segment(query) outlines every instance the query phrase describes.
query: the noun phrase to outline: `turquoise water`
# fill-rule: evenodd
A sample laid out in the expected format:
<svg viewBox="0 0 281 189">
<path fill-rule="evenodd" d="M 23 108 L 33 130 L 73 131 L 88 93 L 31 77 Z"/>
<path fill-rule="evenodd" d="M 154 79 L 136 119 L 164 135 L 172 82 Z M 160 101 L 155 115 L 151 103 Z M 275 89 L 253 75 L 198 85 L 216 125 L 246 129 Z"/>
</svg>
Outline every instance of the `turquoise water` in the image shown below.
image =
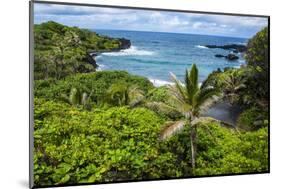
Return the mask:
<svg viewBox="0 0 281 189">
<path fill-rule="evenodd" d="M 123 37 L 131 40 L 132 45 L 130 49 L 123 50 L 119 52 L 104 53 L 96 57 L 97 63 L 100 66 L 99 69 L 104 70 L 125 70 L 130 73 L 147 77 L 157 86 L 169 83 L 170 79 L 169 73 L 171 72 L 175 74 L 178 78 L 182 80 L 184 76 L 185 70 L 191 67 L 192 63 L 196 63 L 199 69 L 199 79 L 201 83 L 214 69 L 229 67 L 238 67 L 246 62 L 245 61 L 242 54 L 238 54 L 240 60 L 234 61 L 229 61 L 223 58 L 216 58 L 214 54 L 221 54 L 226 55 L 232 51 L 220 49 L 210 49 L 203 46 L 206 45 L 211 45 L 240 44 L 246 44 L 247 39 L 200 35 L 167 33 L 151 32 L 127 31 L 103 30 L 93 30 L 98 33 L 112 37 Z"/>
</svg>

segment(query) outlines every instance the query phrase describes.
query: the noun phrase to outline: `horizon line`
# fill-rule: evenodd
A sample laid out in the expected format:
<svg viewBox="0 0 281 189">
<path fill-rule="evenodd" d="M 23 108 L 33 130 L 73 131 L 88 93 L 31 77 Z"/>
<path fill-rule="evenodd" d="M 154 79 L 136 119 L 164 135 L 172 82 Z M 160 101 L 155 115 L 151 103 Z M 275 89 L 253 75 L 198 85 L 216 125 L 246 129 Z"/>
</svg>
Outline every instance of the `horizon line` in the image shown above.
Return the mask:
<svg viewBox="0 0 281 189">
<path fill-rule="evenodd" d="M 156 33 L 164 33 L 173 34 L 190 35 L 197 35 L 206 36 L 219 37 L 236 38 L 243 39 L 247 39 L 247 40 L 251 38 L 252 37 L 242 37 L 230 36 L 220 35 L 204 34 L 191 33 L 177 32 L 160 31 L 156 31 L 142 30 L 132 30 L 116 29 L 99 28 L 82 28 L 80 29 L 96 30 L 105 30 L 122 31 L 135 32 L 139 32 Z M 76 27 L 78 26 L 74 26 L 72 27 Z"/>
<path fill-rule="evenodd" d="M 63 25 L 70 27 L 76 27 L 81 29 L 96 30 L 106 30 L 123 31 L 135 32 L 139 32 L 162 33 L 176 34 L 189 35 L 197 35 L 206 36 L 219 37 L 236 38 L 240 39 L 244 39 L 248 40 L 254 36 L 255 34 L 254 35 L 250 37 L 236 36 L 221 35 L 213 34 L 204 34 L 190 33 L 178 32 L 160 31 L 142 30 L 129 30 L 119 29 L 101 28 L 97 28 L 81 27 L 69 24 L 63 23 L 57 21 L 51 20 L 46 20 L 48 21 L 43 21 L 38 23 L 34 23 L 34 25 L 38 25 L 44 23 L 51 22 L 55 22 L 60 24 Z"/>
</svg>

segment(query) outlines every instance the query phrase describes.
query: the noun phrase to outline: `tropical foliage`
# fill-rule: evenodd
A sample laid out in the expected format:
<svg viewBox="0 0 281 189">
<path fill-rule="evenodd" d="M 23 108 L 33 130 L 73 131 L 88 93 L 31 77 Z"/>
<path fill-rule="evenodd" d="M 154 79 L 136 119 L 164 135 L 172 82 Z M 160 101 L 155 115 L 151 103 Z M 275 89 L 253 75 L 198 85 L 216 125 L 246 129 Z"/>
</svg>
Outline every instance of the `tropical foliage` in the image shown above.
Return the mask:
<svg viewBox="0 0 281 189">
<path fill-rule="evenodd" d="M 186 70 L 185 83 L 183 84 L 174 76 L 176 75 L 171 74 L 172 80 L 174 81 L 174 85 L 170 85 L 169 88 L 173 99 L 174 105 L 178 110 L 184 116 L 187 121 L 188 125 L 191 127 L 189 136 L 190 140 L 191 150 L 191 162 L 193 170 L 195 165 L 197 150 L 197 124 L 191 123 L 200 116 L 200 113 L 210 106 L 215 97 L 219 94 L 217 90 L 214 86 L 209 86 L 204 83 L 199 87 L 198 78 L 198 70 L 195 64 L 193 64 L 190 71 Z"/>
<path fill-rule="evenodd" d="M 267 28 L 258 33 L 254 38 L 249 41 L 246 55 L 248 64 L 240 68 L 230 68 L 223 70 L 215 70 L 200 86 L 198 79 L 198 70 L 195 64 L 186 72 L 183 82 L 179 80 L 172 74 L 173 85 L 158 87 L 154 87 L 148 79 L 140 76 L 132 75 L 124 71 L 103 71 L 95 72 L 95 66 L 88 63 L 87 57 L 88 51 L 113 50 L 120 48 L 121 43 L 120 39 L 115 39 L 75 27 L 69 27 L 53 22 L 35 25 L 34 110 L 34 181 L 36 186 L 140 180 L 146 180 L 240 173 L 268 172 L 268 124 L 269 119 L 268 108 L 268 88 L 264 86 L 269 82 L 266 74 L 268 70 L 267 37 Z M 237 122 L 237 128 L 226 128 L 221 121 L 206 117 L 202 117 L 202 112 L 209 108 L 212 103 L 219 99 L 240 106 L 244 110 L 240 115 Z"/>
<path fill-rule="evenodd" d="M 75 88 L 87 93 L 87 94 L 91 94 L 90 99 L 97 104 L 101 104 L 107 99 L 109 90 L 113 90 L 113 87 L 117 85 L 121 86 L 121 84 L 126 85 L 130 87 L 135 87 L 139 90 L 141 90 L 145 95 L 151 88 L 152 90 L 153 86 L 148 79 L 144 78 L 145 77 L 131 75 L 124 71 L 104 71 L 100 72 L 97 72 L 85 74 L 77 74 L 73 76 L 69 76 L 62 80 L 56 80 L 52 79 L 48 80 L 35 80 L 35 96 L 45 98 L 51 100 L 57 100 L 55 101 L 61 100 L 61 94 L 70 94 L 71 89 Z"/>
<path fill-rule="evenodd" d="M 259 105 L 258 106 L 268 107 L 269 91 L 269 68 L 268 45 L 268 28 L 266 27 L 255 35 L 252 39 L 250 39 L 247 46 L 247 50 L 245 56 L 247 61 L 246 65 L 238 69 L 232 68 L 228 68 L 223 71 L 214 71 L 209 77 L 208 82 L 214 84 L 223 91 L 228 100 L 233 103 L 237 103 L 243 106 L 247 106 L 247 107 Z"/>
<path fill-rule="evenodd" d="M 126 107 L 115 107 L 104 110 L 102 109 L 96 109 L 90 112 L 75 108 L 65 104 L 52 102 L 39 99 L 35 99 L 35 130 L 34 134 L 35 142 L 34 147 L 35 155 L 34 159 L 35 183 L 46 185 L 51 184 L 97 182 L 159 178 L 163 178 L 177 175 L 176 169 L 172 169 L 176 159 L 171 152 L 161 152 L 159 146 L 158 134 L 163 121 L 152 112 L 143 108 L 138 108 L 130 110 Z"/>
<path fill-rule="evenodd" d="M 98 52 L 104 50 L 112 50 L 117 49 L 121 47 L 121 43 L 120 39 L 115 39 L 104 36 L 102 36 L 88 30 L 65 26 L 55 22 L 49 21 L 50 22 L 43 23 L 39 25 L 34 25 L 34 32 L 35 46 L 34 53 L 35 55 L 34 60 L 35 64 L 34 69 L 34 75 L 35 79 L 47 79 L 51 78 L 60 79 L 72 74 L 81 73 L 86 73 L 90 72 L 95 71 L 96 65 L 90 64 L 88 59 L 92 59 L 89 54 L 92 51 Z"/>
<path fill-rule="evenodd" d="M 268 117 L 268 112 L 265 110 L 261 108 L 257 107 L 251 107 L 253 108 L 246 109 L 239 117 L 237 123 L 237 125 L 240 129 L 249 131 L 256 130 L 257 130 L 263 127 L 267 127 L 269 122 Z"/>
<path fill-rule="evenodd" d="M 88 111 L 63 103 L 58 103 L 35 98 L 35 102 L 34 161 L 35 182 L 38 186 L 43 185 L 84 183 L 95 182 L 126 181 L 133 180 L 186 177 L 194 175 L 210 175 L 268 171 L 267 149 L 267 128 L 251 132 L 241 133 L 222 127 L 219 123 L 212 121 L 207 121 L 200 124 L 197 129 L 198 138 L 196 167 L 193 171 L 190 162 L 190 141 L 187 136 L 190 132 L 191 127 L 186 127 L 180 132 L 165 140 L 159 140 L 159 136 L 165 121 L 153 112 L 144 108 L 113 107 L 108 109 L 96 109 Z"/>
</svg>

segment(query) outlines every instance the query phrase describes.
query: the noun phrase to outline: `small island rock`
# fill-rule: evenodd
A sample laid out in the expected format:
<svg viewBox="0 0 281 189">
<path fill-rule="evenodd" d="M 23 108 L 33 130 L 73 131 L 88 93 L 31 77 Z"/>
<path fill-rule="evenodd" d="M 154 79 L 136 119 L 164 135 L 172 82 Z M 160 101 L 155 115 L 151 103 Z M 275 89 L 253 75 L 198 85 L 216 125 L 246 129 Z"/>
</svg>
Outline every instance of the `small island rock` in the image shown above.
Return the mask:
<svg viewBox="0 0 281 189">
<path fill-rule="evenodd" d="M 239 59 L 239 57 L 233 54 L 227 54 L 229 55 L 225 56 L 226 59 L 231 60 L 235 60 Z"/>
<path fill-rule="evenodd" d="M 223 57 L 227 57 L 225 56 L 220 54 L 216 54 L 215 57 L 222 58 Z"/>
</svg>

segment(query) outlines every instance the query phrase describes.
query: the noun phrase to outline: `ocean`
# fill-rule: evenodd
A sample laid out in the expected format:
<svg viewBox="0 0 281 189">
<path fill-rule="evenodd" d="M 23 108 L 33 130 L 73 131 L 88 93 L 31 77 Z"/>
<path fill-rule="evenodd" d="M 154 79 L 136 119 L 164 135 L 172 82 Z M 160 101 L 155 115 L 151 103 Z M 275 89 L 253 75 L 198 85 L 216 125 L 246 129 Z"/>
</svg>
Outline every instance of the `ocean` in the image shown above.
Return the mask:
<svg viewBox="0 0 281 189">
<path fill-rule="evenodd" d="M 185 69 L 189 69 L 194 62 L 199 70 L 199 81 L 202 82 L 213 71 L 219 68 L 222 69 L 226 67 L 238 67 L 246 62 L 242 54 L 237 54 L 240 58 L 235 61 L 230 61 L 223 58 L 219 58 L 215 57 L 215 54 L 227 55 L 232 51 L 220 49 L 211 49 L 204 46 L 205 45 L 215 45 L 238 44 L 246 44 L 248 39 L 241 38 L 214 36 L 188 34 L 168 33 L 153 32 L 131 31 L 109 30 L 92 30 L 100 34 L 112 37 L 126 38 L 130 40 L 132 45 L 131 48 L 117 52 L 113 52 L 103 53 L 96 58 L 97 63 L 99 66 L 99 70 L 125 70 L 133 74 L 147 77 L 155 86 L 159 86 L 170 83 L 170 72 L 174 73 L 180 80 L 183 80 L 185 73 Z"/>
</svg>

